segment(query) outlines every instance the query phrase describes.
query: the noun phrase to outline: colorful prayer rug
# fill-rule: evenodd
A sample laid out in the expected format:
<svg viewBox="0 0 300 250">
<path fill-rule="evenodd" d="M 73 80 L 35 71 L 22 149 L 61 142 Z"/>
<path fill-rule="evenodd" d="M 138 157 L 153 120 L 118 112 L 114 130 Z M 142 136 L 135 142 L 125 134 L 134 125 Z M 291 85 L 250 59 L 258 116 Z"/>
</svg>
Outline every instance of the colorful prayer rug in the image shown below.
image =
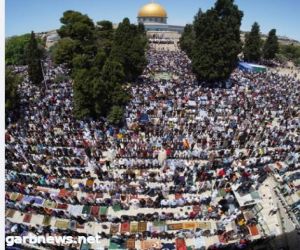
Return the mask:
<svg viewBox="0 0 300 250">
<path fill-rule="evenodd" d="M 42 224 L 46 226 L 50 225 L 51 221 L 51 216 L 44 216 Z"/>
<path fill-rule="evenodd" d="M 129 222 L 125 222 L 121 224 L 121 228 L 120 231 L 121 233 L 125 233 L 130 231 L 130 223 Z"/>
<path fill-rule="evenodd" d="M 28 223 L 30 223 L 32 216 L 32 214 L 25 214 L 24 219 L 23 217 L 23 222 Z"/>
<path fill-rule="evenodd" d="M 150 240 L 143 240 L 141 243 L 141 250 L 157 249 L 161 249 L 162 247 L 161 241 L 159 240 L 152 239 Z"/>
<path fill-rule="evenodd" d="M 60 229 L 67 229 L 69 225 L 69 221 L 67 220 L 56 220 L 55 224 L 55 228 L 56 227 Z"/>
<path fill-rule="evenodd" d="M 130 232 L 133 233 L 137 233 L 138 231 L 138 222 L 131 222 L 130 225 Z"/>
</svg>

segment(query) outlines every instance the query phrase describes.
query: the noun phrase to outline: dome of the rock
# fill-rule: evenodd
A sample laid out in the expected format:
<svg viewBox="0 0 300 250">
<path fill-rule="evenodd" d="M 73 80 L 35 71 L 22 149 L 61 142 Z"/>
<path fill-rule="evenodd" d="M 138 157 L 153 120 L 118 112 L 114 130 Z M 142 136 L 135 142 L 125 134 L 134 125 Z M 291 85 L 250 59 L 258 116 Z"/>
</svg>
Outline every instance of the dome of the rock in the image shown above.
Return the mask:
<svg viewBox="0 0 300 250">
<path fill-rule="evenodd" d="M 165 18 L 167 17 L 167 13 L 165 9 L 160 5 L 156 3 L 150 3 L 145 5 L 139 10 L 138 15 L 138 17 L 146 17 L 161 18 Z"/>
</svg>

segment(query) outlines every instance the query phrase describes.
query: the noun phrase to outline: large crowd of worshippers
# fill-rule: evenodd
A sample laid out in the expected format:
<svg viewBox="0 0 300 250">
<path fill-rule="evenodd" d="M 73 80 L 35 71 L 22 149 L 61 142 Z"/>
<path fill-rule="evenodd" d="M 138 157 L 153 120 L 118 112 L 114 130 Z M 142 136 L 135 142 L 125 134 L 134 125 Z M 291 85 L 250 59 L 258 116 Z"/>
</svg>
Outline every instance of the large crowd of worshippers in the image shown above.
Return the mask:
<svg viewBox="0 0 300 250">
<path fill-rule="evenodd" d="M 5 134 L 6 150 L 5 156 L 6 172 L 6 235 L 26 235 L 30 233 L 38 235 L 81 235 L 98 234 L 104 239 L 110 239 L 123 248 L 135 249 L 135 242 L 153 239 L 160 241 L 161 248 L 174 249 L 180 244 L 185 245 L 184 239 L 196 239 L 218 236 L 219 241 L 211 245 L 208 249 L 221 249 L 233 236 L 224 229 L 231 222 L 237 225 L 235 247 L 241 249 L 246 247 L 250 239 L 248 227 L 258 224 L 256 218 L 246 221 L 231 187 L 238 183 L 242 192 L 247 193 L 251 185 L 259 185 L 267 175 L 267 167 L 279 161 L 287 165 L 286 171 L 299 169 L 300 133 L 300 83 L 291 77 L 285 77 L 274 74 L 256 74 L 239 71 L 233 71 L 230 88 L 211 88 L 198 84 L 192 72 L 190 59 L 181 51 L 157 51 L 150 48 L 147 54 L 148 64 L 143 74 L 136 83 L 131 85 L 132 99 L 125 109 L 123 127 L 109 125 L 105 119 L 91 120 L 77 120 L 73 117 L 72 82 L 69 78 L 57 82 L 58 77 L 70 73 L 63 65 L 56 66 L 50 60 L 44 61 L 45 87 L 35 86 L 29 82 L 25 67 L 16 70 L 25 77 L 19 89 L 21 118 L 15 123 L 8 123 Z M 169 79 L 159 79 L 154 76 L 162 72 L 169 73 Z M 43 223 L 34 222 L 37 215 L 43 216 Z M 215 228 L 204 227 L 202 222 L 213 225 L 218 222 Z M 93 232 L 86 230 L 90 225 L 96 225 Z M 70 222 L 64 224 L 57 221 Z"/>
</svg>

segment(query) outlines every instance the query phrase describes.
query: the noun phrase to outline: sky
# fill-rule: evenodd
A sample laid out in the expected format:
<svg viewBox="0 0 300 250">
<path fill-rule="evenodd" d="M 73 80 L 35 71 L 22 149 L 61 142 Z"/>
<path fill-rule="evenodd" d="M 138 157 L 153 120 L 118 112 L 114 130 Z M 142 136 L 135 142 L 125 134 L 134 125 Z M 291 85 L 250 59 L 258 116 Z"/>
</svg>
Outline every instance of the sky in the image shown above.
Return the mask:
<svg viewBox="0 0 300 250">
<path fill-rule="evenodd" d="M 121 21 L 124 17 L 128 17 L 132 22 L 136 22 L 136 18 L 139 8 L 151 1 L 147 0 L 5 0 L 5 36 L 19 35 L 33 31 L 38 32 L 58 29 L 61 25 L 59 20 L 65 10 L 75 10 L 87 15 L 96 22 L 105 19 L 117 23 Z M 266 34 L 273 28 L 277 29 L 277 35 L 286 36 L 300 41 L 300 0 L 235 0 L 235 2 L 244 13 L 241 30 L 246 31 L 250 31 L 252 24 L 256 21 L 259 23 L 262 33 Z M 210 8 L 214 5 L 215 0 L 156 0 L 156 2 L 164 6 L 168 14 L 168 23 L 175 25 L 184 25 L 187 23 L 192 23 L 194 16 L 200 8 L 204 11 Z"/>
</svg>

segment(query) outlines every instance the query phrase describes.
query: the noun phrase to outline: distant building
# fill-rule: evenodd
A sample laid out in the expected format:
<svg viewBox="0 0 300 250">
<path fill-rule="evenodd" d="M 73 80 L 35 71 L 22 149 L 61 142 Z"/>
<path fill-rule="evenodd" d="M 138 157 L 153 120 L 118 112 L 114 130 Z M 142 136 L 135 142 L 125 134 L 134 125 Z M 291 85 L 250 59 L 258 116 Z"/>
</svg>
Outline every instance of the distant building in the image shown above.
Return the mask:
<svg viewBox="0 0 300 250">
<path fill-rule="evenodd" d="M 143 23 L 146 31 L 159 32 L 169 32 L 182 33 L 184 29 L 184 26 L 175 25 L 171 25 L 167 24 L 167 18 L 168 18 L 166 10 L 160 5 L 156 3 L 152 2 L 145 5 L 139 10 L 137 18 L 138 23 Z"/>
<path fill-rule="evenodd" d="M 46 48 L 49 48 L 58 42 L 60 38 L 56 30 L 51 31 L 47 32 L 46 36 L 45 34 L 46 38 Z"/>
</svg>

